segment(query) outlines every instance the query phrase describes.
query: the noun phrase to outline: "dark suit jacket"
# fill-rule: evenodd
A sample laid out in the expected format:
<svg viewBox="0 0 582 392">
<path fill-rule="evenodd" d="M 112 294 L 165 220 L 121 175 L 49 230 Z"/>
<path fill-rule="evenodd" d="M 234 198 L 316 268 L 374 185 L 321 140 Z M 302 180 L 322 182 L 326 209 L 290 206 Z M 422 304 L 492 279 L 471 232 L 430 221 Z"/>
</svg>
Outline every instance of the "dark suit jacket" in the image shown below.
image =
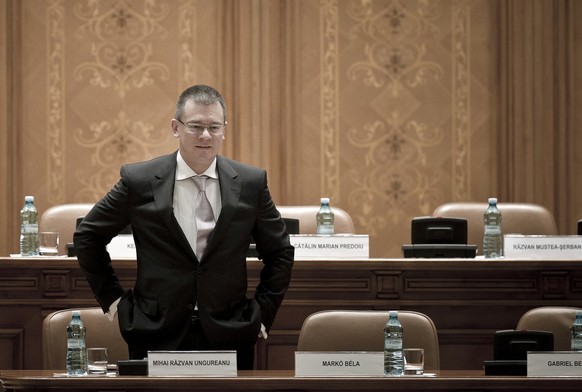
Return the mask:
<svg viewBox="0 0 582 392">
<path fill-rule="evenodd" d="M 173 197 L 177 152 L 145 162 L 126 165 L 121 168 L 121 179 L 107 195 L 95 205 L 79 226 L 74 236 L 74 243 L 80 266 L 104 312 L 119 296 L 118 314 L 121 332 L 130 346 L 146 348 L 150 350 L 175 349 L 187 331 L 194 308 L 197 303 L 203 330 L 213 347 L 219 349 L 232 349 L 255 342 L 262 322 L 268 330 L 272 324 L 289 284 L 294 254 L 287 232 L 268 190 L 266 171 L 218 156 L 217 165 L 222 203 L 222 209 L 214 230 L 210 236 L 202 260 L 198 260 L 173 214 Z M 114 272 L 106 246 L 115 235 L 130 223 L 132 228 L 137 252 L 137 277 L 134 290 L 123 290 Z M 247 278 L 246 255 L 252 235 L 256 241 L 259 255 L 264 265 L 254 298 L 247 298 Z"/>
</svg>

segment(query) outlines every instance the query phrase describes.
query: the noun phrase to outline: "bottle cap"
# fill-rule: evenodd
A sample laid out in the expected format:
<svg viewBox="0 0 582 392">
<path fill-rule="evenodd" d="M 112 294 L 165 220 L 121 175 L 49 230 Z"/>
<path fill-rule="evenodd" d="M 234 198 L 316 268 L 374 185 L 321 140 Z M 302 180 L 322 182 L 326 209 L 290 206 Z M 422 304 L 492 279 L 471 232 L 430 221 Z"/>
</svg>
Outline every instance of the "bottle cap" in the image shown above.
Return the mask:
<svg viewBox="0 0 582 392">
<path fill-rule="evenodd" d="M 28 202 L 34 202 L 34 196 L 25 196 L 25 201 Z"/>
<path fill-rule="evenodd" d="M 398 317 L 398 311 L 392 310 L 390 311 L 389 312 L 389 316 L 392 317 Z"/>
<path fill-rule="evenodd" d="M 78 310 L 73 310 L 72 312 L 72 316 L 79 316 L 80 318 L 80 311 Z"/>
<path fill-rule="evenodd" d="M 322 197 L 320 200 L 320 202 L 325 204 L 329 204 L 330 200 L 330 198 L 326 197 Z"/>
<path fill-rule="evenodd" d="M 488 199 L 488 203 L 491 204 L 497 204 L 497 198 L 493 197 L 491 197 Z"/>
</svg>

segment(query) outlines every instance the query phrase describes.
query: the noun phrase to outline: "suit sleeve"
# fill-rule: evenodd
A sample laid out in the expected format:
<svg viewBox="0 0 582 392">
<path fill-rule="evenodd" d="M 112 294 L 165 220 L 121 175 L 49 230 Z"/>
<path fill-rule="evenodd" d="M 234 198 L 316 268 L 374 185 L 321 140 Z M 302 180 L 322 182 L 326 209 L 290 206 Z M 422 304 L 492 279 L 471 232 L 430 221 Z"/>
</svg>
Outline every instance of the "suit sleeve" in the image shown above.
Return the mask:
<svg viewBox="0 0 582 392">
<path fill-rule="evenodd" d="M 255 292 L 255 297 L 261 308 L 261 321 L 268 331 L 271 327 L 287 290 L 289 286 L 294 258 L 294 247 L 290 244 L 289 237 L 281 217 L 274 204 L 267 186 L 267 180 L 265 172 L 261 200 L 261 204 L 253 235 L 255 239 L 259 256 L 262 260 L 263 266 L 260 276 L 260 281 Z"/>
<path fill-rule="evenodd" d="M 106 248 L 107 244 L 125 227 L 129 224 L 126 205 L 127 201 L 127 190 L 123 180 L 120 180 L 108 194 L 96 204 L 79 225 L 74 235 L 74 244 L 79 264 L 99 304 L 104 312 L 108 312 L 110 306 L 117 298 L 121 297 L 124 291 L 113 269 L 110 256 Z"/>
</svg>

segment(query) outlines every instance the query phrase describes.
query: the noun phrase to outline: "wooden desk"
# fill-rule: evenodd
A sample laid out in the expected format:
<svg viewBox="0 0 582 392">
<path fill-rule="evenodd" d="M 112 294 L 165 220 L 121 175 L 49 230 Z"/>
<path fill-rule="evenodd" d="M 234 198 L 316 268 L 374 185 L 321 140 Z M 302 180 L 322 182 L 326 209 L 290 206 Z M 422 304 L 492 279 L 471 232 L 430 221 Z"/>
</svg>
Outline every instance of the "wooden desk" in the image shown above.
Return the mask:
<svg viewBox="0 0 582 392">
<path fill-rule="evenodd" d="M 249 391 L 356 391 L 360 392 L 369 391 L 474 391 L 484 392 L 489 391 L 579 391 L 582 384 L 582 378 L 540 378 L 485 376 L 480 371 L 440 371 L 437 377 L 400 377 L 394 378 L 382 377 L 372 378 L 352 377 L 330 378 L 295 378 L 292 371 L 241 371 L 238 377 L 166 377 L 160 378 L 136 376 L 80 377 L 53 377 L 53 372 L 32 370 L 18 371 L 0 371 L 0 379 L 6 392 L 53 391 L 69 392 L 106 391 L 118 392 L 127 391 L 234 391 L 238 390 Z"/>
<path fill-rule="evenodd" d="M 511 260 L 491 261 L 467 259 L 374 259 L 370 260 L 296 260 L 290 288 L 267 340 L 257 344 L 257 369 L 293 369 L 295 348 L 302 323 L 309 314 L 322 310 L 335 309 L 398 309 L 419 311 L 431 317 L 439 333 L 441 369 L 481 369 L 484 360 L 493 359 L 493 333 L 497 330 L 514 328 L 521 315 L 531 308 L 549 305 L 582 306 L 582 261 L 521 261 Z M 75 258 L 0 258 L 0 369 L 41 369 L 41 326 L 43 318 L 52 311 L 65 308 L 98 306 L 79 268 Z M 113 260 L 116 272 L 124 287 L 133 287 L 137 264 L 132 260 Z M 249 288 L 253 290 L 258 282 L 261 262 L 249 258 Z"/>
</svg>

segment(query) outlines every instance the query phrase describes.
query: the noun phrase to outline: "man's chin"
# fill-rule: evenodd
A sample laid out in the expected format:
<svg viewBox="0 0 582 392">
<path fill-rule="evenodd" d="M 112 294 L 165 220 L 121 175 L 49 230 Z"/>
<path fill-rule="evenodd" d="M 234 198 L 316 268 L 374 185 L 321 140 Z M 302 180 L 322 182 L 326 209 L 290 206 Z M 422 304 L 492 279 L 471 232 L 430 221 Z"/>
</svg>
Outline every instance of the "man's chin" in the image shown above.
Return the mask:
<svg viewBox="0 0 582 392">
<path fill-rule="evenodd" d="M 201 154 L 197 149 L 197 154 L 192 154 L 187 157 L 183 155 L 183 157 L 186 162 L 196 173 L 200 173 L 206 170 L 211 164 L 215 158 L 217 154 L 211 151 L 205 152 L 203 150 Z"/>
</svg>

